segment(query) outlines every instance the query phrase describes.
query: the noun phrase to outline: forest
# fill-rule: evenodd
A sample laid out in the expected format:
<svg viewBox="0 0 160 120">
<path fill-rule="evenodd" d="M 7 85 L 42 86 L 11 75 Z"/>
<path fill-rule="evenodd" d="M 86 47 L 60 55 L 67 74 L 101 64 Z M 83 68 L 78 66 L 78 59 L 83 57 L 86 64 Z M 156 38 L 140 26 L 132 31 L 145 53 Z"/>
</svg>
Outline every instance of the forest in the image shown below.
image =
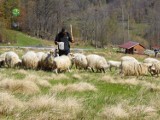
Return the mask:
<svg viewBox="0 0 160 120">
<path fill-rule="evenodd" d="M 62 26 L 67 26 L 69 31 L 71 23 L 73 27 L 73 32 L 74 38 L 78 41 L 83 41 L 91 44 L 97 47 L 104 47 L 108 45 L 118 45 L 130 40 L 138 42 L 145 46 L 145 47 L 150 48 L 155 45 L 160 45 L 160 1 L 158 0 L 0 0 L 0 38 L 3 40 L 4 34 L 2 34 L 4 29 L 14 29 L 38 38 L 50 40 L 54 40 L 55 35 L 60 31 Z M 20 10 L 20 16 L 13 16 L 12 11 L 15 7 Z M 0 41 L 4 43 L 4 40 Z M 14 26 L 16 23 L 16 27 Z"/>
</svg>

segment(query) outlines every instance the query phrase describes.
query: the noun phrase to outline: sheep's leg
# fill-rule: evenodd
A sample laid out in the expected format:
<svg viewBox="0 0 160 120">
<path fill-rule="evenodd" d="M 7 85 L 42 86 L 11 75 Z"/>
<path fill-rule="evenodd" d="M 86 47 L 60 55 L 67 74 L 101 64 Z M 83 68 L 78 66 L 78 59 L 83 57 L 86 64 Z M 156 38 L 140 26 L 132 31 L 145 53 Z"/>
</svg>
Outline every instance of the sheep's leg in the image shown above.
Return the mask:
<svg viewBox="0 0 160 120">
<path fill-rule="evenodd" d="M 112 67 L 110 66 L 109 68 L 111 72 L 112 70 L 111 69 Z"/>
<path fill-rule="evenodd" d="M 91 68 L 92 72 L 94 72 L 94 70 L 95 69 Z"/>
<path fill-rule="evenodd" d="M 68 68 L 68 72 L 71 72 L 70 68 L 68 66 L 67 70 Z"/>
<path fill-rule="evenodd" d="M 105 69 L 103 68 L 102 69 L 102 70 L 105 74 Z"/>
<path fill-rule="evenodd" d="M 119 68 L 115 67 L 115 71 L 116 70 Z"/>
<path fill-rule="evenodd" d="M 58 69 L 55 69 L 56 74 L 58 74 Z"/>
</svg>

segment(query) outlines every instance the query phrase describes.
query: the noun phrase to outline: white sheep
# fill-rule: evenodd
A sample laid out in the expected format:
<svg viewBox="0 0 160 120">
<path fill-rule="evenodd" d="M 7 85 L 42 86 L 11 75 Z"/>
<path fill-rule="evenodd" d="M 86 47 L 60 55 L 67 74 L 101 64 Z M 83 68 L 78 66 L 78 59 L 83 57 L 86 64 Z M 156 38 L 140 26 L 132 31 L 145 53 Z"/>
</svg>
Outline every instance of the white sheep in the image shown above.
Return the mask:
<svg viewBox="0 0 160 120">
<path fill-rule="evenodd" d="M 75 53 L 73 56 L 73 63 L 74 63 L 76 68 L 81 68 L 79 69 L 83 68 L 86 69 L 87 67 L 87 59 L 85 55 L 81 53 Z"/>
<path fill-rule="evenodd" d="M 42 58 L 42 56 L 46 53 L 42 52 L 37 52 L 36 54 L 39 60 L 39 62 Z"/>
<path fill-rule="evenodd" d="M 123 56 L 122 58 L 121 56 L 121 61 L 133 61 L 139 63 L 138 60 L 133 57 L 129 56 Z"/>
<path fill-rule="evenodd" d="M 55 52 L 51 51 L 50 52 L 43 54 L 42 58 L 40 62 L 40 65 L 43 70 L 53 70 L 54 68 L 54 63 L 53 65 L 54 57 L 54 53 Z"/>
<path fill-rule="evenodd" d="M 7 52 L 5 56 L 5 62 L 7 66 L 11 68 L 20 66 L 22 61 L 18 58 L 20 57 L 14 52 L 12 51 L 8 52 Z"/>
<path fill-rule="evenodd" d="M 152 66 L 153 62 L 154 63 L 160 62 L 160 61 L 154 58 L 146 58 L 146 60 L 145 58 L 143 62 L 147 64 L 148 64 L 149 67 Z"/>
<path fill-rule="evenodd" d="M 42 58 L 45 53 L 43 52 L 38 52 L 36 53 L 38 60 L 38 69 L 41 69 L 41 62 Z"/>
<path fill-rule="evenodd" d="M 71 58 L 69 56 L 61 55 L 63 56 L 59 56 L 54 58 L 54 63 L 53 61 L 54 65 L 55 71 L 58 75 L 59 72 L 66 71 L 66 70 L 70 71 L 71 63 Z"/>
<path fill-rule="evenodd" d="M 121 64 L 121 63 L 122 62 L 118 61 L 109 60 L 107 63 L 109 64 L 110 72 L 112 68 L 113 67 L 117 68 L 115 69 L 120 68 Z"/>
<path fill-rule="evenodd" d="M 5 66 L 5 59 L 7 52 L 4 52 L 4 53 L 0 55 L 0 67 Z"/>
<path fill-rule="evenodd" d="M 135 76 L 143 75 L 147 75 L 148 73 L 148 66 L 143 63 L 138 63 L 135 61 L 123 61 L 121 65 L 121 73 L 125 76 L 137 75 Z"/>
<path fill-rule="evenodd" d="M 160 62 L 156 62 L 152 64 L 149 68 L 149 71 L 153 77 L 153 75 L 157 75 L 157 77 L 158 77 L 160 73 Z"/>
<path fill-rule="evenodd" d="M 88 65 L 88 69 L 89 67 L 94 73 L 94 69 L 96 69 L 98 72 L 100 69 L 101 73 L 103 71 L 105 74 L 105 69 L 108 68 L 109 68 L 109 66 L 105 58 L 101 56 L 95 54 L 91 54 L 86 56 L 88 64 L 87 67 Z"/>
<path fill-rule="evenodd" d="M 38 65 L 38 58 L 35 52 L 33 51 L 28 51 L 27 53 L 22 56 L 22 64 L 24 68 L 29 69 L 37 69 Z"/>
</svg>

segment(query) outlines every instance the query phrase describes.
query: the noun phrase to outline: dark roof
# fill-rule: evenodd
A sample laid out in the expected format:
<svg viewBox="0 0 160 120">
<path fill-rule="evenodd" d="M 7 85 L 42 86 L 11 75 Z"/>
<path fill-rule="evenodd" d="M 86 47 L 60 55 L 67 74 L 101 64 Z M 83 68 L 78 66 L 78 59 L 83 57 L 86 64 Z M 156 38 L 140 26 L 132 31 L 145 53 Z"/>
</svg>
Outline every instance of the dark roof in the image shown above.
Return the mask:
<svg viewBox="0 0 160 120">
<path fill-rule="evenodd" d="M 128 42 L 127 42 L 121 45 L 119 45 L 120 48 L 129 49 L 137 45 L 141 45 L 137 42 L 130 41 Z M 143 47 L 142 44 L 141 46 Z"/>
</svg>

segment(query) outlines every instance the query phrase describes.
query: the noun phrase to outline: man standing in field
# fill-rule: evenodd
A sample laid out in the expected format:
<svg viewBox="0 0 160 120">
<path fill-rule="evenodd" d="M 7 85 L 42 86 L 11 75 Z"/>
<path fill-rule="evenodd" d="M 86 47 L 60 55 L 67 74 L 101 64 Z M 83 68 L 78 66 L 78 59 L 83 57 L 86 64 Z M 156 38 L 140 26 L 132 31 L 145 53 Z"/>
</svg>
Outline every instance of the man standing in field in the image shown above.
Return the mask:
<svg viewBox="0 0 160 120">
<path fill-rule="evenodd" d="M 73 39 L 69 33 L 67 32 L 65 27 L 63 27 L 60 33 L 57 34 L 55 40 L 55 44 L 58 45 L 59 55 L 59 56 L 64 55 L 68 55 L 70 52 L 70 44 L 68 43 L 73 42 Z"/>
</svg>

